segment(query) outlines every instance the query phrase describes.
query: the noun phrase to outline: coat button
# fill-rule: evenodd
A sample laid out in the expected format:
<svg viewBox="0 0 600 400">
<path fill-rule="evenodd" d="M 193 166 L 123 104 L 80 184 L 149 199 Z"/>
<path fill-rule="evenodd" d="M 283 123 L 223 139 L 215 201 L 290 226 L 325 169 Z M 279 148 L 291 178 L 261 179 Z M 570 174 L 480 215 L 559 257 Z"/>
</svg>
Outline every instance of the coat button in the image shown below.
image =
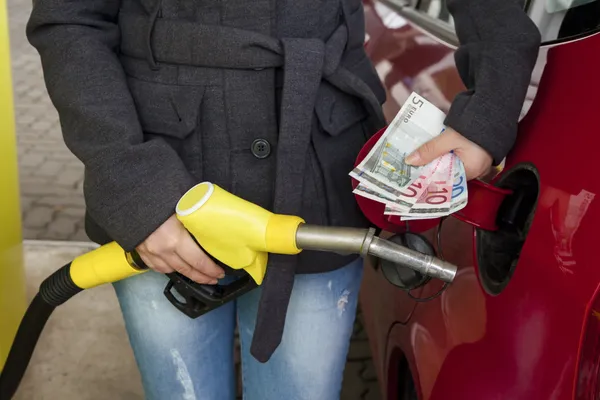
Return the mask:
<svg viewBox="0 0 600 400">
<path fill-rule="evenodd" d="M 260 159 L 262 159 L 268 157 L 270 153 L 271 149 L 270 143 L 267 140 L 263 139 L 257 139 L 253 141 L 251 148 L 252 154 L 256 157 Z"/>
</svg>

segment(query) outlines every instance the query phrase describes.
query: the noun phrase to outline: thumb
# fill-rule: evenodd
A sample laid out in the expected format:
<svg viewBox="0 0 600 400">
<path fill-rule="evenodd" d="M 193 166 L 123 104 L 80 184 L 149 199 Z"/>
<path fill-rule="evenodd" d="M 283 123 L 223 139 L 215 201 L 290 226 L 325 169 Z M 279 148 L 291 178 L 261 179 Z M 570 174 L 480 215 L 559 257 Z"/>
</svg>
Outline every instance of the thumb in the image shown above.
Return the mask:
<svg viewBox="0 0 600 400">
<path fill-rule="evenodd" d="M 405 159 L 406 163 L 413 166 L 422 166 L 427 164 L 439 157 L 453 150 L 451 141 L 448 135 L 442 133 L 419 147 Z"/>
</svg>

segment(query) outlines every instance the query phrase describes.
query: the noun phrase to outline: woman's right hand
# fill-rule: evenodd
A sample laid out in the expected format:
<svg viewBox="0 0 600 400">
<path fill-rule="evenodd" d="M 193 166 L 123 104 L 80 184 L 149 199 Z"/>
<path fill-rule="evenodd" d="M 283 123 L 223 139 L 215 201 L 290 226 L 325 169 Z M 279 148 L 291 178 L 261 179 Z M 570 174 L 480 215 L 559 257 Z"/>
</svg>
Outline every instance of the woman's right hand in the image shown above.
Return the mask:
<svg viewBox="0 0 600 400">
<path fill-rule="evenodd" d="M 224 277 L 224 270 L 215 264 L 211 258 L 202 251 L 180 221 L 173 215 L 157 229 L 143 242 L 135 249 L 149 268 L 161 273 L 168 273 L 176 271 L 198 283 L 205 284 L 216 284 L 218 279 Z"/>
</svg>

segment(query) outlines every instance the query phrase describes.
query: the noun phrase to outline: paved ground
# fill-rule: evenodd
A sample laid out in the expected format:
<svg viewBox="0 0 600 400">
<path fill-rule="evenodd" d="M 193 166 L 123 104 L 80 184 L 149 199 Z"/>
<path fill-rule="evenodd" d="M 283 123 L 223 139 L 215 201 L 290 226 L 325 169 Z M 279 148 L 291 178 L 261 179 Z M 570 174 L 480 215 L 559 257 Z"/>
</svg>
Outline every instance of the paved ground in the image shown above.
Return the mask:
<svg viewBox="0 0 600 400">
<path fill-rule="evenodd" d="M 16 118 L 20 173 L 24 235 L 26 239 L 41 239 L 86 241 L 83 225 L 84 206 L 82 192 L 83 169 L 81 164 L 68 150 L 62 141 L 58 117 L 47 95 L 38 56 L 34 49 L 27 43 L 24 32 L 32 0 L 8 0 L 11 36 Z M 359 399 L 376 400 L 380 397 L 365 335 L 362 329 L 359 316 L 349 356 L 342 396 L 342 400 L 355 400 Z"/>
<path fill-rule="evenodd" d="M 58 117 L 47 95 L 37 52 L 29 45 L 25 37 L 25 25 L 29 16 L 31 0 L 9 0 L 9 10 L 15 105 L 21 186 L 24 233 L 26 239 L 66 239 L 87 240 L 82 228 L 84 211 L 81 187 L 83 176 L 83 165 L 70 153 L 62 141 Z"/>
</svg>

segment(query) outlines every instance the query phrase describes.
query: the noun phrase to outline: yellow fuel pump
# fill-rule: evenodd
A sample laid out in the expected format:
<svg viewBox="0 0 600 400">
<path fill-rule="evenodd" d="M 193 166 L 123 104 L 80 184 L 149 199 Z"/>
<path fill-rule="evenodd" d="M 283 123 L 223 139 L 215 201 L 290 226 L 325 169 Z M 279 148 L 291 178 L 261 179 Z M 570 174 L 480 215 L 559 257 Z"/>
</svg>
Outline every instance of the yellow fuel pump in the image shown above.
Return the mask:
<svg viewBox="0 0 600 400">
<path fill-rule="evenodd" d="M 22 248 L 22 238 L 19 197 L 18 171 L 12 91 L 7 11 L 5 0 L 0 0 L 0 172 L 0 190 L 2 194 L 0 198 L 0 370 L 2 370 L 18 327 L 27 305 L 25 290 L 25 283 Z"/>
</svg>

